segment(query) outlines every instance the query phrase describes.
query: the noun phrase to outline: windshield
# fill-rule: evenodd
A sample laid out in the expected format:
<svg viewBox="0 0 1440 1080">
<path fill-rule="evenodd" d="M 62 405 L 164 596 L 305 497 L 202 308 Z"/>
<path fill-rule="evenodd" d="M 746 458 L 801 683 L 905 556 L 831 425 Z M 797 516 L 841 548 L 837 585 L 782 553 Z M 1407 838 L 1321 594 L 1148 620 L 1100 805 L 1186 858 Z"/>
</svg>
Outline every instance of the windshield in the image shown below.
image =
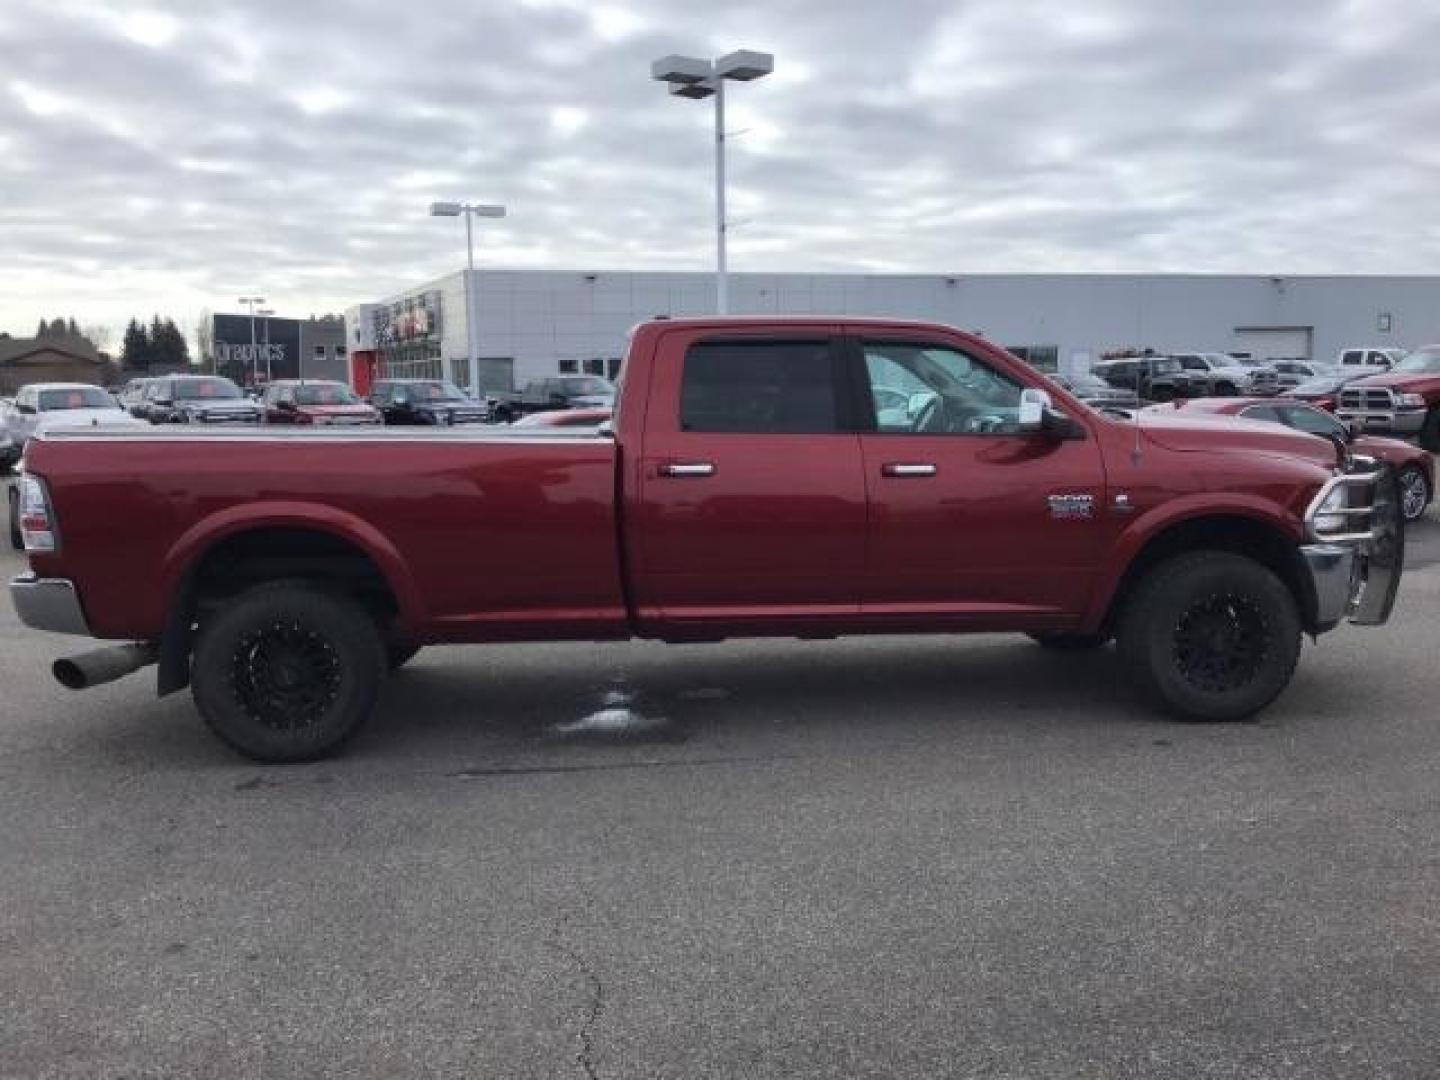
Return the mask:
<svg viewBox="0 0 1440 1080">
<path fill-rule="evenodd" d="M 237 399 L 242 396 L 238 387 L 228 379 L 216 377 L 179 380 L 174 384 L 174 400 L 221 399 Z"/>
<path fill-rule="evenodd" d="M 1181 371 L 1183 366 L 1180 360 L 1166 357 L 1168 358 L 1156 358 L 1152 363 L 1152 369 L 1154 374 L 1161 375 L 1175 374 Z"/>
<path fill-rule="evenodd" d="M 39 391 L 37 403 L 38 412 L 90 408 L 114 408 L 115 404 L 112 398 L 97 387 L 77 387 Z"/>
<path fill-rule="evenodd" d="M 1391 370 L 1397 373 L 1440 374 L 1440 346 L 1431 346 L 1412 351 Z"/>
<path fill-rule="evenodd" d="M 587 396 L 608 396 L 614 394 L 614 387 L 609 381 L 599 377 L 577 377 L 561 379 L 562 392 L 568 397 Z"/>
<path fill-rule="evenodd" d="M 409 388 L 414 399 L 421 401 L 462 401 L 467 399 L 461 390 L 453 384 L 447 381 L 412 383 Z"/>
<path fill-rule="evenodd" d="M 337 406 L 358 404 L 360 399 L 347 387 L 340 384 L 330 384 L 318 383 L 296 386 L 294 393 L 294 400 L 299 405 L 322 406 Z"/>
</svg>

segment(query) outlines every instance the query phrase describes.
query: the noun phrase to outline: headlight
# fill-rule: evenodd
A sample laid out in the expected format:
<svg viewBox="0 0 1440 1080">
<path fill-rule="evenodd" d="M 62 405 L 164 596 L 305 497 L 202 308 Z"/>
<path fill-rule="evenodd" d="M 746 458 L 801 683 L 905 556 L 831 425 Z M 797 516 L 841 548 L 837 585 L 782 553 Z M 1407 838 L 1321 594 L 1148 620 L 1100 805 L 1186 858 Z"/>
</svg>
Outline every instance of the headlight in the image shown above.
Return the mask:
<svg viewBox="0 0 1440 1080">
<path fill-rule="evenodd" d="M 1403 393 L 1396 396 L 1395 401 L 1397 407 L 1404 409 L 1416 409 L 1425 408 L 1426 404 L 1424 397 L 1422 395 L 1414 393 Z"/>
<path fill-rule="evenodd" d="M 1334 533 L 1342 533 L 1346 531 L 1348 516 L 1342 512 L 1346 506 L 1347 489 L 1341 485 L 1336 485 L 1317 508 L 1311 524 L 1317 534 Z"/>
</svg>

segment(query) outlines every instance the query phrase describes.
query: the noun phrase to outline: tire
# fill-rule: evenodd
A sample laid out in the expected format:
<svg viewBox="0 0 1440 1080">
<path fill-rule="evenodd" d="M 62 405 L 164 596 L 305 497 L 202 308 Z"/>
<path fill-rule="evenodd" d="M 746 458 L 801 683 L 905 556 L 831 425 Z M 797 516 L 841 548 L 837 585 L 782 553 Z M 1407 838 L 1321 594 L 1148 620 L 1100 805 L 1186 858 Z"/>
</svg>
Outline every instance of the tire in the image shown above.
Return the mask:
<svg viewBox="0 0 1440 1080">
<path fill-rule="evenodd" d="M 332 755 L 357 733 L 373 708 L 386 667 L 386 652 L 374 620 L 350 599 L 324 592 L 305 582 L 282 581 L 258 586 L 229 601 L 200 625 L 192 663 L 192 693 L 202 718 L 221 740 L 252 760 L 270 763 L 309 761 Z"/>
<path fill-rule="evenodd" d="M 416 656 L 421 650 L 421 646 L 392 644 L 387 647 L 387 666 L 390 671 L 398 670 Z"/>
<path fill-rule="evenodd" d="M 1303 627 L 1296 601 L 1287 586 L 1270 569 L 1244 556 L 1218 551 L 1200 551 L 1174 557 L 1150 570 L 1134 589 L 1122 610 L 1117 637 L 1121 660 L 1143 695 L 1180 719 L 1195 721 L 1231 721 L 1249 718 L 1273 701 L 1288 685 L 1298 661 Z"/>
<path fill-rule="evenodd" d="M 1090 635 L 1074 633 L 1028 633 L 1027 637 L 1042 647 L 1051 650 L 1061 652 L 1074 652 L 1092 650 L 1103 647 L 1110 641 L 1110 635 L 1098 634 Z"/>
<path fill-rule="evenodd" d="M 1410 464 L 1399 471 L 1397 478 L 1402 511 L 1406 521 L 1411 522 L 1422 518 L 1433 496 L 1422 468 Z"/>
<path fill-rule="evenodd" d="M 1428 412 L 1419 435 L 1419 442 L 1422 448 L 1432 453 L 1440 453 L 1440 407 L 1434 407 Z"/>
<path fill-rule="evenodd" d="M 8 510 L 7 517 L 10 542 L 13 549 L 17 551 L 24 551 L 24 546 L 19 519 L 19 496 L 18 489 L 14 486 L 9 486 L 7 500 Z"/>
</svg>

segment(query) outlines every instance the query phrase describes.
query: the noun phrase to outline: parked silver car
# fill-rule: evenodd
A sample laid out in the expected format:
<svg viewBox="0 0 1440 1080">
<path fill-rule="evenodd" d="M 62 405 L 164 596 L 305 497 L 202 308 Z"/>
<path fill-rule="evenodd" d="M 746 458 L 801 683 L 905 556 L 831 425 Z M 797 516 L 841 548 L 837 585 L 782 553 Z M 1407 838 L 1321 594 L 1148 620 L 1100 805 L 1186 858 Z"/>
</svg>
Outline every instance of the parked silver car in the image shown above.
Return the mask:
<svg viewBox="0 0 1440 1080">
<path fill-rule="evenodd" d="M 19 456 L 30 438 L 39 430 L 57 427 L 93 426 L 140 426 L 138 422 L 117 405 L 113 397 L 99 386 L 77 383 L 40 383 L 21 386 L 12 402 L 0 407 L 0 427 Z"/>
</svg>

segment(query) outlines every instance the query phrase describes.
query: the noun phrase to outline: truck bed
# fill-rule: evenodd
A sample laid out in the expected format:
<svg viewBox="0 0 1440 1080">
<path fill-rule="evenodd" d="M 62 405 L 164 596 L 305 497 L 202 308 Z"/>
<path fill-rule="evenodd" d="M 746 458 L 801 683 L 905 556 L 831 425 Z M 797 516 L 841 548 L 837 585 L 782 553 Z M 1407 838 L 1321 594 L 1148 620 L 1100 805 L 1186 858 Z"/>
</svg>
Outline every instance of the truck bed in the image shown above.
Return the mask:
<svg viewBox="0 0 1440 1080">
<path fill-rule="evenodd" d="M 179 587 L 198 555 L 233 534 L 262 529 L 320 529 L 362 551 L 387 579 L 406 630 L 425 641 L 624 635 L 627 631 L 615 513 L 616 446 L 595 434 L 431 429 L 211 431 L 188 429 L 54 434 L 32 444 L 26 465 L 37 475 L 58 477 L 49 487 L 63 526 L 61 559 L 85 601 L 95 636 L 146 640 L 158 636 Z M 35 570 L 43 575 L 54 556 L 35 555 Z M 136 581 L 153 583 L 136 604 Z"/>
</svg>

